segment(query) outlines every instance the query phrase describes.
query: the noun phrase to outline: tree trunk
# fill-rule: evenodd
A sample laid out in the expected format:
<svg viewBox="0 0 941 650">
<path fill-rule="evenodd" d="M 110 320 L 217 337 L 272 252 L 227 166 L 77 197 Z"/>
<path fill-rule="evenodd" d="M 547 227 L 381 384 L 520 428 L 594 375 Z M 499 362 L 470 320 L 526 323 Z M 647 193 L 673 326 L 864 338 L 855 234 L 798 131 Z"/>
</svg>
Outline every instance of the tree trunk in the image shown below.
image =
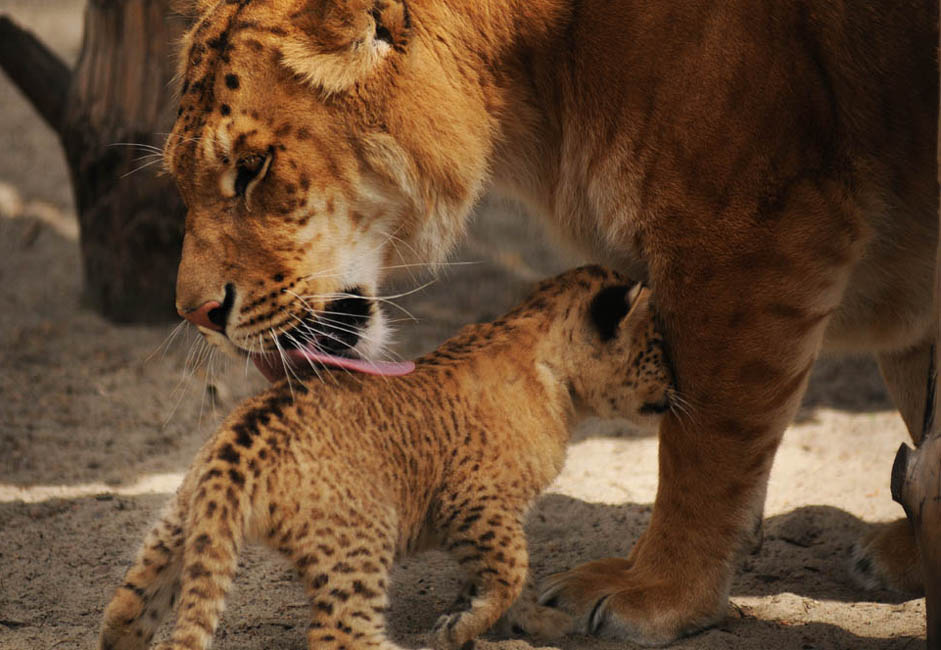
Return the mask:
<svg viewBox="0 0 941 650">
<path fill-rule="evenodd" d="M 167 0 L 89 0 L 86 10 L 84 40 L 77 67 L 71 72 L 40 42 L 5 18 L 0 18 L 0 65 L 59 134 L 69 167 L 80 227 L 86 301 L 106 317 L 117 322 L 148 322 L 172 318 L 175 275 L 181 248 L 184 209 L 170 178 L 158 174 L 161 159 L 156 155 L 172 125 L 175 99 L 170 83 L 176 67 L 172 49 L 184 30 L 183 20 L 171 17 Z"/>
</svg>

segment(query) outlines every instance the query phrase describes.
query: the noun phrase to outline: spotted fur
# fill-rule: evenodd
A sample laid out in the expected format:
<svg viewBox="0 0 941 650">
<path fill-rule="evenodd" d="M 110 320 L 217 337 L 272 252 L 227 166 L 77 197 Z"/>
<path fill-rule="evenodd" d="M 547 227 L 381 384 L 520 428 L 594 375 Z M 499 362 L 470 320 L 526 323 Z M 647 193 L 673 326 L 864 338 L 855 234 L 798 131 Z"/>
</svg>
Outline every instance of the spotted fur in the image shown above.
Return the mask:
<svg viewBox="0 0 941 650">
<path fill-rule="evenodd" d="M 644 426 L 654 427 L 670 402 L 672 379 L 650 311 L 648 291 L 598 267 L 585 267 L 541 284 L 524 304 L 494 323 L 468 326 L 438 350 L 420 359 L 413 374 L 394 379 L 331 372 L 290 388 L 282 383 L 243 404 L 201 450 L 171 505 L 148 538 L 105 613 L 100 650 L 146 649 L 158 624 L 178 600 L 177 622 L 169 649 L 194 650 L 209 647 L 244 543 L 257 540 L 281 552 L 296 565 L 312 601 L 309 648 L 395 648 L 385 635 L 388 572 L 396 556 L 436 545 L 450 551 L 469 575 L 464 610 L 442 617 L 434 630 L 437 648 L 459 648 L 492 626 L 520 596 L 525 586 L 528 562 L 522 519 L 534 498 L 561 470 L 570 428 L 580 412 L 627 417 Z M 571 619 L 523 597 L 510 616 L 516 625 L 534 634 L 549 635 L 567 632 Z M 594 308 L 604 298 L 605 310 Z"/>
</svg>

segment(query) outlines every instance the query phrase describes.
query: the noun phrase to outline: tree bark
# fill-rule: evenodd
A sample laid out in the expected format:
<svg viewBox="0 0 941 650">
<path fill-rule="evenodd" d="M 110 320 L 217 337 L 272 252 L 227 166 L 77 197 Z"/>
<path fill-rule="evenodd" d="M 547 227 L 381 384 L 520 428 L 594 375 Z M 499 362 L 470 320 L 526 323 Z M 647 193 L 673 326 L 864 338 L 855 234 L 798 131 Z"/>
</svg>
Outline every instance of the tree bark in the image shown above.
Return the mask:
<svg viewBox="0 0 941 650">
<path fill-rule="evenodd" d="M 175 100 L 170 84 L 176 67 L 173 49 L 184 28 L 182 19 L 171 17 L 168 0 L 89 0 L 86 10 L 84 38 L 78 63 L 72 72 L 37 40 L 5 18 L 0 19 L 0 64 L 60 136 L 69 167 L 80 228 L 86 302 L 109 319 L 119 322 L 153 322 L 174 317 L 174 283 L 182 240 L 184 208 L 170 178 L 158 174 L 161 158 L 157 155 L 173 123 Z"/>
<path fill-rule="evenodd" d="M 5 71 L 26 96 L 51 128 L 58 132 L 61 127 L 71 73 L 67 66 L 39 40 L 33 35 L 17 26 L 5 16 L 0 16 L 0 61 Z"/>
</svg>

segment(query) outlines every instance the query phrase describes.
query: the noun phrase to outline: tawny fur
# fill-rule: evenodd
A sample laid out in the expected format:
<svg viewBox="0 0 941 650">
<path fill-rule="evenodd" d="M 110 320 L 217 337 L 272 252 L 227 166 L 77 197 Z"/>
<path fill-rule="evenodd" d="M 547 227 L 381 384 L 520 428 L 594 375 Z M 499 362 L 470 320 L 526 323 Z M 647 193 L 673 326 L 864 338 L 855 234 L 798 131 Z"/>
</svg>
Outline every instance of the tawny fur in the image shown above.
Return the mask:
<svg viewBox="0 0 941 650">
<path fill-rule="evenodd" d="M 420 359 L 413 374 L 396 379 L 327 371 L 323 379 L 277 386 L 244 403 L 203 447 L 171 505 L 147 539 L 106 611 L 99 646 L 102 650 L 146 649 L 161 619 L 178 602 L 177 622 L 168 649 L 193 650 L 209 647 L 245 541 L 261 541 L 285 555 L 297 568 L 313 603 L 309 648 L 395 648 L 385 635 L 388 572 L 396 556 L 434 545 L 449 550 L 468 574 L 467 609 L 443 616 L 434 629 L 437 648 L 459 648 L 489 628 L 518 600 L 511 617 L 515 625 L 541 636 L 564 634 L 571 626 L 570 617 L 520 597 L 526 583 L 528 559 L 522 521 L 533 500 L 561 471 L 570 428 L 582 412 L 624 417 L 654 428 L 672 399 L 671 376 L 649 306 L 647 290 L 599 267 L 586 267 L 544 282 L 523 305 L 494 323 L 469 326 L 435 352 Z"/>
<path fill-rule="evenodd" d="M 518 199 L 591 256 L 647 281 L 656 293 L 679 384 L 694 407 L 694 428 L 667 417 L 660 434 L 659 489 L 649 528 L 626 560 L 587 565 L 550 581 L 542 597 L 578 614 L 583 629 L 646 643 L 664 643 L 723 618 L 737 552 L 761 519 L 768 476 L 778 443 L 798 404 L 819 350 L 872 350 L 915 440 L 922 436 L 929 360 L 937 342 L 932 292 L 937 238 L 938 3 L 934 0 L 637 1 L 629 0 L 388 0 L 371 3 L 330 0 L 191 0 L 195 23 L 182 48 L 180 116 L 166 145 L 166 161 L 190 209 L 176 296 L 183 311 L 231 295 L 233 308 L 224 334 L 208 333 L 214 343 L 229 350 L 272 349 L 271 334 L 304 313 L 330 311 L 331 298 L 354 287 L 371 296 L 396 267 L 440 262 L 464 231 L 471 205 L 489 184 Z M 916 557 L 880 558 L 898 545 L 866 542 L 877 584 L 910 584 Z M 252 175 L 243 161 L 262 156 L 271 162 L 264 175 Z M 353 352 L 367 357 L 378 349 L 363 337 Z M 252 189 L 241 197 L 232 184 L 240 172 Z M 373 312 L 371 338 L 381 335 L 381 316 Z M 348 8 L 360 13 L 336 20 Z"/>
</svg>

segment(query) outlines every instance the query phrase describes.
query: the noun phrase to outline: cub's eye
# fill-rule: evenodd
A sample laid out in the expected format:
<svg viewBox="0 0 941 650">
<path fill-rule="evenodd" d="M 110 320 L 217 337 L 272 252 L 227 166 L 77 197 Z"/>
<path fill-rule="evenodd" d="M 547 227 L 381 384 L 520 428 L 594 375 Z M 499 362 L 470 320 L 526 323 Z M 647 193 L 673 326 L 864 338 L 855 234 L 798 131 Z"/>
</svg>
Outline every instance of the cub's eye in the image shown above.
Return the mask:
<svg viewBox="0 0 941 650">
<path fill-rule="evenodd" d="M 251 187 L 258 181 L 264 178 L 271 161 L 271 154 L 265 155 L 257 153 L 239 158 L 236 164 L 236 174 L 234 184 L 234 189 L 236 197 L 246 197 Z"/>
</svg>

